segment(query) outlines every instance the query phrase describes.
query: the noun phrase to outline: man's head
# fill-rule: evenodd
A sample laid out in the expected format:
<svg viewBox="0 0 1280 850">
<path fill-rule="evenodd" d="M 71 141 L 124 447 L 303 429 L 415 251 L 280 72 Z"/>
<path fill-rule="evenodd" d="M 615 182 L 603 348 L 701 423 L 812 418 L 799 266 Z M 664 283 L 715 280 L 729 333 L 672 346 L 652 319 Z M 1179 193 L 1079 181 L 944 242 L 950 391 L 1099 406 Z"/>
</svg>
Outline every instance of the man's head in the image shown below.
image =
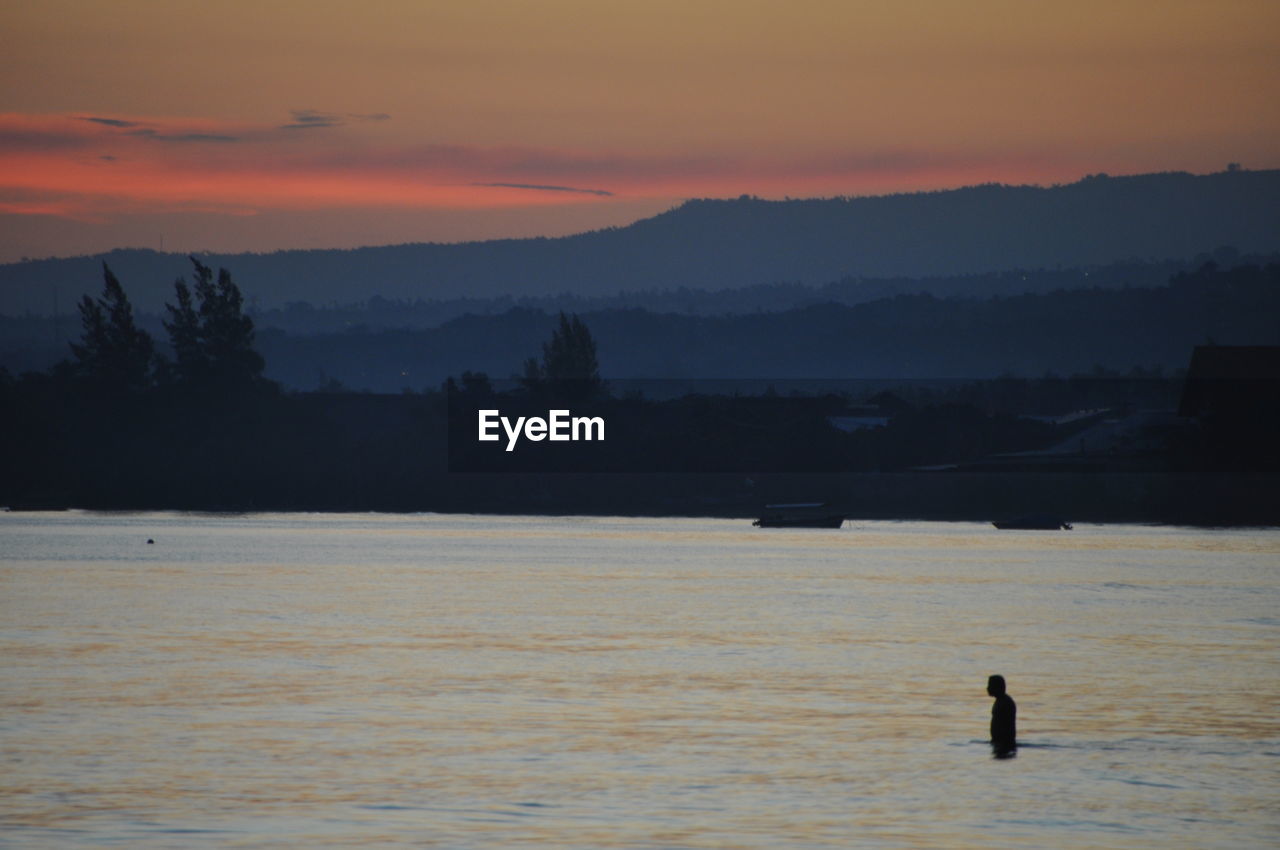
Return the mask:
<svg viewBox="0 0 1280 850">
<path fill-rule="evenodd" d="M 1006 684 L 1002 675 L 991 675 L 988 680 L 987 689 L 987 693 L 993 697 L 997 697 L 1006 693 Z"/>
</svg>

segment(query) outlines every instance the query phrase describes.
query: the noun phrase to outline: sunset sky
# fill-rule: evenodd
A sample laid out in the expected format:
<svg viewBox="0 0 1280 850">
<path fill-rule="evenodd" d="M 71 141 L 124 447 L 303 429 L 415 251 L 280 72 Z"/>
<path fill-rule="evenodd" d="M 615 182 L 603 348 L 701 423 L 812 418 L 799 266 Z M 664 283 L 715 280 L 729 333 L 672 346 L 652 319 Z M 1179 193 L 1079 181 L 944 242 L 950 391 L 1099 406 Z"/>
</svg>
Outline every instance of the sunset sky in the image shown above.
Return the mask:
<svg viewBox="0 0 1280 850">
<path fill-rule="evenodd" d="M 0 4 L 0 260 L 88 253 L 119 247 L 238 251 L 562 234 L 629 222 L 695 197 L 863 195 L 991 182 L 1050 184 L 1097 172 L 1216 171 L 1235 161 L 1247 168 L 1280 168 L 1280 3 L 1275 0 L 874 0 L 679 0 L 371 0 L 365 2 L 250 0 L 42 0 Z"/>
</svg>

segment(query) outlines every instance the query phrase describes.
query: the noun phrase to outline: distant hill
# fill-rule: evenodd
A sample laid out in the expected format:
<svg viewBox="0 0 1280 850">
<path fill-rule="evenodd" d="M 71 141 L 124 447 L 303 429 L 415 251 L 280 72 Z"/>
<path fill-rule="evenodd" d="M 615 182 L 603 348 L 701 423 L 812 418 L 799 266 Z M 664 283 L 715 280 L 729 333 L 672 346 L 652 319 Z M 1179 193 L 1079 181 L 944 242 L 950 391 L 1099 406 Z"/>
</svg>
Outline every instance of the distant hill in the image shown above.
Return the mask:
<svg viewBox="0 0 1280 850">
<path fill-rule="evenodd" d="M 984 299 L 942 299 L 929 295 L 902 295 L 855 305 L 828 303 L 780 312 L 715 317 L 655 313 L 639 309 L 592 311 L 581 316 L 597 340 L 601 374 L 610 379 L 878 379 L 989 378 L 1008 372 L 1027 377 L 1089 373 L 1097 367 L 1128 374 L 1134 367 L 1169 374 L 1186 367 L 1193 348 L 1211 341 L 1220 345 L 1280 345 L 1280 264 L 1221 270 L 1208 263 L 1195 272 L 1176 275 L 1167 286 L 1128 289 L 1087 289 Z M 434 329 L 372 331 L 354 328 L 344 333 L 294 335 L 275 330 L 260 332 L 257 343 L 267 362 L 267 375 L 292 389 L 314 389 L 333 379 L 349 389 L 389 393 L 436 388 L 445 377 L 476 369 L 501 380 L 518 373 L 525 358 L 537 355 L 554 326 L 555 317 L 537 310 L 515 309 L 500 315 L 458 317 Z"/>
<path fill-rule="evenodd" d="M 1120 177 L 1095 175 L 1068 185 L 1048 187 L 985 185 L 946 191 L 857 198 L 769 201 L 746 197 L 735 200 L 697 200 L 631 225 L 567 237 L 229 255 L 201 255 L 205 263 L 230 269 L 251 303 L 265 309 L 303 300 L 312 304 L 349 303 L 376 296 L 391 299 L 574 295 L 604 296 L 626 291 L 690 289 L 718 290 L 784 282 L 816 285 L 847 278 L 956 276 L 1017 268 L 1081 267 L 1127 259 L 1184 259 L 1225 244 L 1250 254 L 1280 250 L 1280 171 L 1235 170 L 1207 175 L 1168 173 Z M 172 296 L 172 280 L 191 271 L 185 256 L 142 250 L 120 250 L 92 257 L 28 261 L 0 266 L 0 314 L 38 313 L 72 312 L 79 295 L 100 290 L 103 260 L 116 271 L 137 307 L 153 312 Z"/>
<path fill-rule="evenodd" d="M 1008 372 L 1027 377 L 1092 373 L 1096 367 L 1127 374 L 1136 367 L 1169 375 L 1185 367 L 1196 345 L 1280 345 L 1280 255 L 1266 263 L 1220 268 L 1211 262 L 1156 285 L 1063 288 L 1039 294 L 946 297 L 908 292 L 858 303 L 841 303 L 833 299 L 779 310 L 712 315 L 601 305 L 579 311 L 597 340 L 601 372 L 607 379 L 740 379 L 744 380 L 989 378 Z M 430 327 L 386 326 L 354 321 L 340 331 L 288 330 L 259 324 L 256 345 L 267 361 L 267 376 L 295 391 L 333 385 L 384 393 L 438 388 L 446 376 L 481 370 L 500 380 L 519 372 L 526 357 L 537 356 L 556 323 L 555 314 L 519 306 L 499 313 L 461 315 Z M 0 378 L 45 369 L 71 354 L 66 341 L 79 338 L 79 324 L 64 316 L 58 329 L 48 320 L 0 317 Z M 165 351 L 167 335 L 153 314 L 143 323 Z M 810 293 L 839 295 L 825 287 Z"/>
</svg>

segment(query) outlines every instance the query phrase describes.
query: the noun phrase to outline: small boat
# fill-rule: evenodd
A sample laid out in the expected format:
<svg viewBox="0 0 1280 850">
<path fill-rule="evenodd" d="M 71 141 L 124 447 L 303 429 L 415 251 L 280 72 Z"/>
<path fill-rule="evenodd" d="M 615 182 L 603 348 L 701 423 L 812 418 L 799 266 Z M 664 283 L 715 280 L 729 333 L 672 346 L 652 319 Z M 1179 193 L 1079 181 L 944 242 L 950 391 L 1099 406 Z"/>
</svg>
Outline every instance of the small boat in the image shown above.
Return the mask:
<svg viewBox="0 0 1280 850">
<path fill-rule="evenodd" d="M 1048 515 L 1031 515 L 1005 520 L 992 521 L 992 523 L 997 529 L 1004 530 L 1072 530 L 1073 526 L 1059 517 Z"/>
<path fill-rule="evenodd" d="M 825 503 L 766 504 L 764 514 L 753 522 L 753 526 L 763 528 L 816 528 L 837 529 L 841 527 L 845 518 L 843 514 L 832 512 Z"/>
</svg>

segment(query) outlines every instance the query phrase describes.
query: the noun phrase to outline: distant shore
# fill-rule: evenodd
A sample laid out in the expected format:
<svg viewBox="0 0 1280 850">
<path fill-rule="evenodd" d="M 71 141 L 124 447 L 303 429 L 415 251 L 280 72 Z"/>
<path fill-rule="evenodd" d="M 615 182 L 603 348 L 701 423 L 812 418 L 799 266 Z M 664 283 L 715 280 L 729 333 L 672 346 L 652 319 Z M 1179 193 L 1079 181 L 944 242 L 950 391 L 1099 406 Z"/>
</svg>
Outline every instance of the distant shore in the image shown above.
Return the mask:
<svg viewBox="0 0 1280 850">
<path fill-rule="evenodd" d="M 825 503 L 829 512 L 854 520 L 953 521 L 987 522 L 1032 514 L 1049 514 L 1073 523 L 1136 523 L 1211 527 L 1280 526 L 1280 509 L 1274 499 L 1280 476 L 1263 474 L 1049 473 L 957 473 L 953 472 L 746 476 L 736 475 L 443 475 L 425 485 L 417 500 L 358 498 L 289 502 L 243 500 L 208 503 L 196 501 L 154 502 L 105 499 L 65 504 L 52 500 L 10 504 L 8 510 L 18 512 L 75 509 L 111 511 L 169 510 L 220 513 L 285 512 L 346 512 L 667 517 L 706 517 L 748 520 L 758 517 L 766 504 L 801 501 Z"/>
</svg>

